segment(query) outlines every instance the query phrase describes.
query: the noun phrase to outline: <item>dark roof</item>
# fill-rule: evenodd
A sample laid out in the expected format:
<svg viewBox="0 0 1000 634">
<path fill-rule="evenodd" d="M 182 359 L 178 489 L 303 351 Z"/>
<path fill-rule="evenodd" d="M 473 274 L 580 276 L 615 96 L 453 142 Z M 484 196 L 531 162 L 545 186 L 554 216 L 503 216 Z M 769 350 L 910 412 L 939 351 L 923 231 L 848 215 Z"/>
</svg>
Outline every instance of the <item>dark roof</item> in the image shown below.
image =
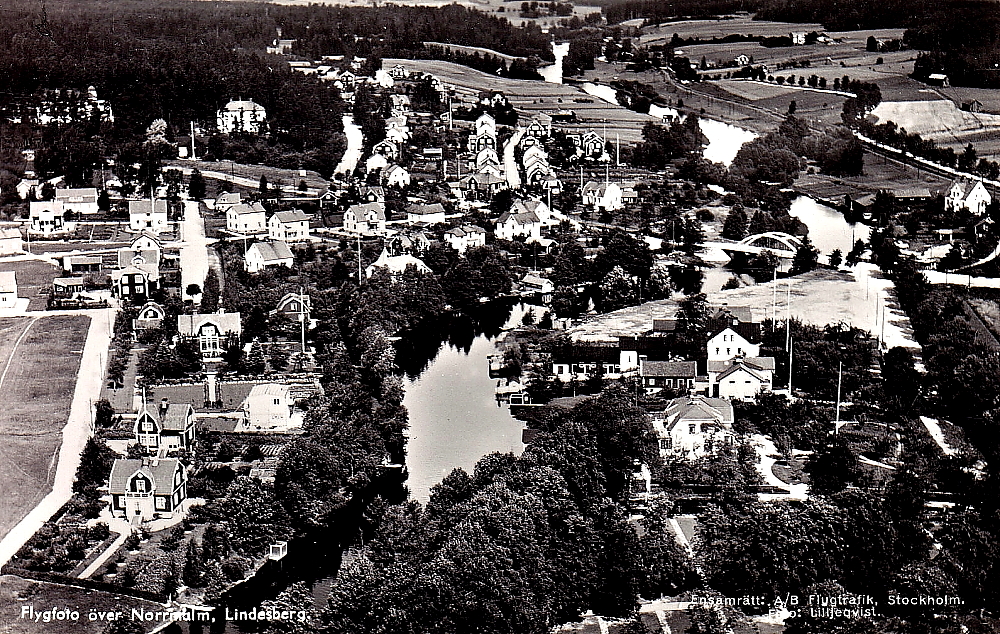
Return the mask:
<svg viewBox="0 0 1000 634">
<path fill-rule="evenodd" d="M 653 319 L 653 332 L 673 332 L 677 326 L 677 320 L 674 318 L 666 318 L 662 319 Z"/>
<path fill-rule="evenodd" d="M 126 492 L 129 478 L 139 470 L 151 479 L 153 491 L 171 492 L 174 474 L 178 468 L 184 468 L 179 466 L 179 459 L 161 459 L 153 461 L 138 459 L 116 459 L 113 465 L 109 480 L 109 492 L 113 494 Z"/>
<path fill-rule="evenodd" d="M 597 362 L 597 361 L 612 362 L 616 363 L 620 361 L 620 354 L 618 348 L 613 346 L 600 346 L 576 345 L 566 349 L 560 354 L 553 354 L 553 363 L 560 363 Z"/>
<path fill-rule="evenodd" d="M 423 205 L 414 204 L 409 206 L 406 210 L 408 214 L 421 215 L 431 215 L 441 213 L 445 213 L 445 209 L 442 204 L 438 203 Z"/>
<path fill-rule="evenodd" d="M 697 375 L 697 363 L 694 361 L 643 361 L 641 365 L 641 376 L 646 377 L 671 377 L 692 378 Z"/>
<path fill-rule="evenodd" d="M 277 219 L 280 223 L 286 223 L 302 221 L 307 221 L 311 218 L 299 209 L 289 211 L 276 212 L 272 217 Z"/>
<path fill-rule="evenodd" d="M 269 241 L 267 242 L 258 242 L 251 246 L 251 250 L 255 248 L 260 254 L 264 262 L 276 262 L 278 261 L 292 259 L 293 255 L 285 242 L 281 241 Z"/>
</svg>

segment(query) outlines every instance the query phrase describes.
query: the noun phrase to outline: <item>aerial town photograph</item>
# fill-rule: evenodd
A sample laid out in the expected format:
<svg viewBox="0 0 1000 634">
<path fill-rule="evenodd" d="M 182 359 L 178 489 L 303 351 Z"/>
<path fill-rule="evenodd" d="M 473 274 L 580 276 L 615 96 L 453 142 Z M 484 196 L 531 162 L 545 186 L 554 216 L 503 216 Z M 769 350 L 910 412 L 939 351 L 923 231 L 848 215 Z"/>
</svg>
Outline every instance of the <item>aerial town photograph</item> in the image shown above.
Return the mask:
<svg viewBox="0 0 1000 634">
<path fill-rule="evenodd" d="M 1000 316 L 1000 3 L 980 0 L 9 0 L 0 14 L 0 634 L 989 634 L 1000 630 Z"/>
</svg>

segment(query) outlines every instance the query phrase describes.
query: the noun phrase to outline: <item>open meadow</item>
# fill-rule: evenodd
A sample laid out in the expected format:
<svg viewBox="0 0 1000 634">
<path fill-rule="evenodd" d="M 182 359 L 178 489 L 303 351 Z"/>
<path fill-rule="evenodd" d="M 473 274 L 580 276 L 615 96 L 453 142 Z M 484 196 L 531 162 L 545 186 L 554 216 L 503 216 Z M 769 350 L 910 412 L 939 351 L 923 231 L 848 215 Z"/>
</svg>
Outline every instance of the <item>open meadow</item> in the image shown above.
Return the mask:
<svg viewBox="0 0 1000 634">
<path fill-rule="evenodd" d="M 429 60 L 384 59 L 383 63 L 388 68 L 400 63 L 408 70 L 433 74 L 447 84 L 454 85 L 459 93 L 474 95 L 482 91 L 501 91 L 506 95 L 514 107 L 529 114 L 545 112 L 550 114 L 562 109 L 573 110 L 581 123 L 576 127 L 593 129 L 603 134 L 606 125 L 608 136 L 612 140 L 617 133 L 623 142 L 635 142 L 641 140 L 641 129 L 648 122 L 656 118 L 608 103 L 586 93 L 574 86 L 529 80 L 521 80 L 502 78 L 449 62 Z M 562 128 L 575 127 L 571 125 Z"/>
<path fill-rule="evenodd" d="M 91 319 L 83 315 L 56 315 L 43 317 L 0 318 L 0 421 L 0 477 L 4 494 L 0 500 L 0 536 L 4 535 L 24 517 L 50 490 L 55 473 L 62 429 L 66 425 L 80 367 L 81 355 Z"/>
<path fill-rule="evenodd" d="M 52 285 L 52 280 L 59 275 L 60 271 L 59 267 L 44 261 L 34 260 L 19 260 L 15 261 L 0 262 L 0 271 L 15 271 L 19 297 L 31 299 L 27 310 L 45 310 L 47 304 L 48 292 Z M 42 243 L 35 242 L 31 244 L 32 251 L 44 251 L 48 245 L 59 244 L 46 242 Z"/>
</svg>

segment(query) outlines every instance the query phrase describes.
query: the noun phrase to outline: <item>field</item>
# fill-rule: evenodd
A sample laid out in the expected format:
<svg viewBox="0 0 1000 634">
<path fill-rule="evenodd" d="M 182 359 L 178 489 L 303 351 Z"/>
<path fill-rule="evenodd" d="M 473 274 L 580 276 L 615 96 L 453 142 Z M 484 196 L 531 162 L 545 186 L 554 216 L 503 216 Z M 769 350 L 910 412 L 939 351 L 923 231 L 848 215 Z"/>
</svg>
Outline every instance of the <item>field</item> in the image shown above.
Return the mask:
<svg viewBox="0 0 1000 634">
<path fill-rule="evenodd" d="M 861 265 L 855 273 L 820 269 L 784 280 L 778 279 L 777 312 L 784 315 L 786 285 L 790 282 L 790 313 L 804 322 L 819 325 L 842 323 L 855 326 L 878 335 L 880 331 L 876 303 L 885 299 L 884 289 L 892 284 L 888 280 L 869 276 L 870 270 Z M 653 319 L 673 317 L 678 309 L 678 302 L 671 299 L 651 302 L 594 317 L 568 331 L 572 339 L 580 341 L 617 341 L 617 336 L 633 336 L 651 330 Z M 771 311 L 773 294 L 771 282 L 732 290 L 708 293 L 709 304 L 718 305 L 724 303 L 754 307 L 755 317 L 764 318 Z M 889 347 L 898 345 L 915 348 L 906 316 L 893 311 L 886 311 L 884 335 Z"/>
<path fill-rule="evenodd" d="M 721 37 L 732 34 L 757 35 L 766 37 L 787 35 L 793 31 L 824 31 L 821 24 L 797 24 L 791 23 L 755 21 L 746 16 L 734 19 L 723 19 L 689 20 L 666 23 L 656 27 L 645 28 L 641 40 L 644 45 L 662 43 L 669 40 L 675 32 L 682 37 L 695 37 L 706 39 Z"/>
<path fill-rule="evenodd" d="M 794 189 L 815 197 L 841 201 L 845 195 L 857 196 L 882 190 L 925 187 L 932 192 L 944 190 L 949 185 L 950 181 L 936 175 L 902 164 L 890 161 L 866 152 L 864 174 L 857 177 L 832 177 L 827 175 L 802 173 L 795 182 Z"/>
<path fill-rule="evenodd" d="M 633 142 L 641 140 L 641 127 L 655 118 L 610 104 L 590 95 L 573 86 L 537 81 L 506 79 L 448 62 L 427 60 L 384 59 L 383 63 L 387 68 L 401 63 L 407 70 L 433 74 L 446 83 L 457 87 L 460 93 L 471 94 L 491 90 L 502 91 L 516 108 L 529 113 L 544 112 L 550 113 L 563 109 L 572 109 L 584 123 L 577 127 L 593 129 L 602 133 L 606 120 L 609 138 L 618 133 L 622 141 Z M 571 128 L 575 126 L 561 126 L 561 128 Z"/>
<path fill-rule="evenodd" d="M 48 292 L 51 287 L 53 279 L 59 275 L 60 269 L 56 266 L 43 261 L 31 260 L 0 262 L 0 271 L 15 271 L 19 297 L 25 297 L 31 299 L 27 310 L 45 310 L 47 302 Z M 37 248 L 33 245 L 32 249 Z"/>
<path fill-rule="evenodd" d="M 4 535 L 14 526 L 41 500 L 51 487 L 63 428 L 66 424 L 75 387 L 83 346 L 86 340 L 90 318 L 82 316 L 21 317 L 0 319 L 0 390 L 3 406 L 0 416 L 0 479 L 3 483 L 4 496 L 0 500 L 0 535 Z"/>
</svg>

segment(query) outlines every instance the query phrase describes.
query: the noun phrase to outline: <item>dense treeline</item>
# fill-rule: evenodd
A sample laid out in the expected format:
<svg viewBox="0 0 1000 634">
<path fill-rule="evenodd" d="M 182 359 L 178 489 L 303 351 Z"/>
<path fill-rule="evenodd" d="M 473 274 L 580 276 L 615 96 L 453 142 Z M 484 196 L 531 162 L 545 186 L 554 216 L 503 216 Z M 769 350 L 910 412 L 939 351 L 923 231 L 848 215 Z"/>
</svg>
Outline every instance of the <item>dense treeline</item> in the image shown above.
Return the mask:
<svg viewBox="0 0 1000 634">
<path fill-rule="evenodd" d="M 755 19 L 804 23 L 821 23 L 827 30 L 838 31 L 879 28 L 897 28 L 909 26 L 933 11 L 941 4 L 927 0 L 887 0 L 883 2 L 862 2 L 840 3 L 829 0 L 807 0 L 796 2 L 789 2 L 785 0 L 763 0 L 759 3 Z"/>
<path fill-rule="evenodd" d="M 655 0 L 630 0 L 618 1 L 612 0 L 608 2 L 597 1 L 592 4 L 604 5 L 603 11 L 609 23 L 616 23 L 635 18 L 646 18 L 647 24 L 657 24 L 679 16 L 686 16 L 694 18 L 706 18 L 741 11 L 755 11 L 759 3 L 755 0 L 683 0 L 679 2 L 666 3 Z"/>
<path fill-rule="evenodd" d="M 931 52 L 919 55 L 914 65 L 913 77 L 925 82 L 931 73 L 945 73 L 953 85 L 993 88 L 1000 87 L 1000 76 L 995 65 L 1000 48 L 1000 16 L 995 3 L 971 1 L 938 6 L 916 25 L 905 32 L 903 41 L 908 47 Z"/>
<path fill-rule="evenodd" d="M 342 569 L 332 589 L 326 620 L 329 632 L 393 632 L 412 629 L 429 632 L 538 633 L 549 631 L 554 624 L 574 620 L 587 608 L 604 615 L 632 615 L 637 595 L 658 596 L 692 588 L 696 575 L 664 522 L 669 503 L 652 510 L 642 537 L 638 537 L 620 503 L 626 499 L 634 460 L 657 460 L 656 444 L 649 421 L 625 390 L 611 390 L 569 411 L 549 410 L 538 439 L 520 456 L 493 454 L 481 459 L 472 475 L 458 468 L 433 488 L 426 508 L 412 502 L 371 512 L 381 526 L 356 560 Z"/>
</svg>

